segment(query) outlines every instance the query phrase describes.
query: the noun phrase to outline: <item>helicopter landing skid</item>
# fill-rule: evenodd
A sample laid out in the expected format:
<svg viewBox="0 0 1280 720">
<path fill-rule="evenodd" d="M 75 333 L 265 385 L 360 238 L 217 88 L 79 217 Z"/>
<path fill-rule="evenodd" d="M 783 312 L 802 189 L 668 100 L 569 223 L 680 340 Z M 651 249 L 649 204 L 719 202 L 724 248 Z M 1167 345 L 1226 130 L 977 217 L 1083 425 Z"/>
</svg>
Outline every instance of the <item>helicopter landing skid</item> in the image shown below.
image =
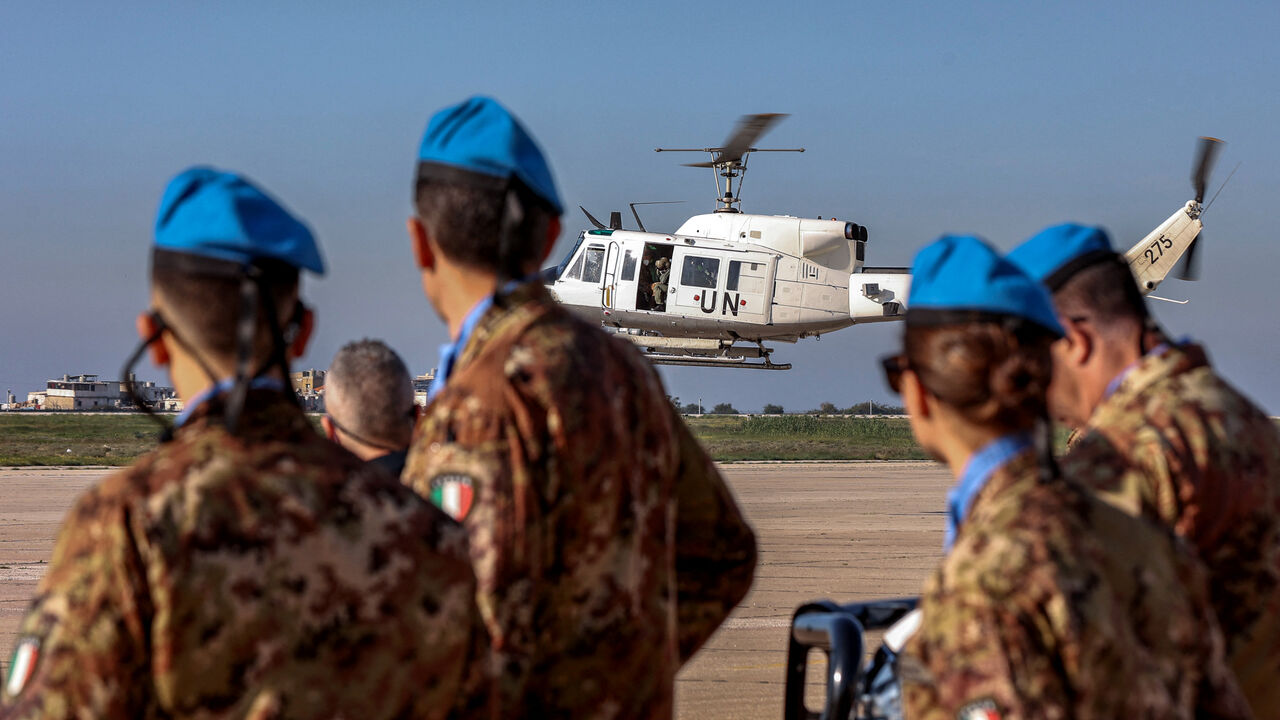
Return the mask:
<svg viewBox="0 0 1280 720">
<path fill-rule="evenodd" d="M 727 367 L 747 369 L 778 370 L 789 370 L 792 364 L 778 364 L 771 362 L 770 355 L 773 350 L 764 346 L 761 342 L 745 345 L 738 345 L 731 341 L 708 338 L 675 338 L 624 334 L 652 363 L 664 365 L 707 367 Z"/>
<path fill-rule="evenodd" d="M 778 364 L 770 362 L 767 358 L 763 361 L 752 362 L 744 358 L 706 358 L 652 354 L 643 355 L 652 363 L 656 365 L 690 366 L 699 367 L 727 367 L 741 369 L 776 370 L 788 370 L 792 367 L 790 363 Z"/>
</svg>

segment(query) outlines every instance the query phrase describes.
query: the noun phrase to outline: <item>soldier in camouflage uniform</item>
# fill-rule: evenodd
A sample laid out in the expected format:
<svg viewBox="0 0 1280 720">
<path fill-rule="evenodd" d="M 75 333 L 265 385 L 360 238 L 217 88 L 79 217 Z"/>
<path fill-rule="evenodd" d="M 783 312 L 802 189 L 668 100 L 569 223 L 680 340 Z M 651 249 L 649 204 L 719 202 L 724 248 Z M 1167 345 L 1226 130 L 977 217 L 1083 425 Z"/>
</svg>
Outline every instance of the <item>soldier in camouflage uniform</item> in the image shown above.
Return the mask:
<svg viewBox="0 0 1280 720">
<path fill-rule="evenodd" d="M 900 660 L 906 718 L 1136 718 L 1249 717 L 1249 711 L 1224 660 L 1222 641 L 1196 559 L 1167 531 L 1109 506 L 1056 470 L 1051 454 L 1044 395 L 1051 375 L 1050 344 L 1062 333 L 1045 290 L 974 237 L 945 237 L 916 256 L 902 353 L 884 361 L 890 385 L 901 392 L 919 442 L 949 465 L 958 481 L 947 497 L 947 556 L 923 587 L 920 627 L 907 643 Z"/>
<path fill-rule="evenodd" d="M 434 115 L 422 144 L 416 194 L 417 215 L 408 222 L 425 293 L 448 325 L 454 341 L 443 348 L 432 401 L 419 422 L 402 480 L 461 519 L 470 534 L 480 607 L 491 641 L 490 683 L 473 701 L 492 717 L 663 718 L 672 716 L 674 677 L 748 591 L 756 559 L 754 537 L 720 474 L 673 409 L 653 368 L 633 348 L 570 314 L 552 299 L 533 274 L 559 232 L 561 205 L 544 158 L 520 123 L 492 99 L 474 98 Z"/>
<path fill-rule="evenodd" d="M 298 268 L 321 272 L 324 267 L 309 230 L 268 197 L 238 176 L 196 167 L 173 180 L 161 202 L 153 261 L 153 309 L 138 319 L 145 340 L 129 367 L 148 347 L 187 404 L 171 440 L 83 494 L 69 514 L 20 635 L 0 708 L 3 718 L 350 718 L 447 717 L 463 696 L 460 688 L 480 627 L 473 600 L 474 584 L 462 528 L 396 481 L 319 436 L 291 397 L 285 357 L 302 352 L 311 328 L 310 313 L 297 301 Z M 235 333 L 236 320 L 247 297 L 258 310 Z"/>
<path fill-rule="evenodd" d="M 1055 347 L 1055 373 L 1050 396 L 1057 415 L 1079 429 L 1063 464 L 1069 472 L 1127 513 L 1141 514 L 1175 530 L 1193 545 L 1209 570 L 1211 597 L 1226 639 L 1229 660 L 1257 717 L 1280 717 L 1280 585 L 1280 432 L 1263 412 L 1214 372 L 1201 345 L 1170 341 L 1153 323 L 1125 262 L 1114 253 L 1104 230 L 1076 225 L 1049 227 L 1009 255 L 1050 289 L 1068 338 Z"/>
</svg>

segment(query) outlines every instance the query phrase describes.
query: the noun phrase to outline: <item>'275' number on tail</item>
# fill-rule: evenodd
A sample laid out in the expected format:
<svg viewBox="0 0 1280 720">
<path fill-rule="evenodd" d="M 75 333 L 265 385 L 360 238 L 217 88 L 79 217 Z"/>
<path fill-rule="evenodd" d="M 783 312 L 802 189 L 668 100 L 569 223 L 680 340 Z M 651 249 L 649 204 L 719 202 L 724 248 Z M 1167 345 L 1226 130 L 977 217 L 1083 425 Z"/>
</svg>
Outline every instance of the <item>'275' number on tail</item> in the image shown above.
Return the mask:
<svg viewBox="0 0 1280 720">
<path fill-rule="evenodd" d="M 1173 243 L 1171 239 L 1161 236 L 1158 240 L 1152 243 L 1144 252 L 1149 264 L 1154 264 L 1158 259 L 1162 258 L 1165 250 L 1171 248 Z"/>
</svg>

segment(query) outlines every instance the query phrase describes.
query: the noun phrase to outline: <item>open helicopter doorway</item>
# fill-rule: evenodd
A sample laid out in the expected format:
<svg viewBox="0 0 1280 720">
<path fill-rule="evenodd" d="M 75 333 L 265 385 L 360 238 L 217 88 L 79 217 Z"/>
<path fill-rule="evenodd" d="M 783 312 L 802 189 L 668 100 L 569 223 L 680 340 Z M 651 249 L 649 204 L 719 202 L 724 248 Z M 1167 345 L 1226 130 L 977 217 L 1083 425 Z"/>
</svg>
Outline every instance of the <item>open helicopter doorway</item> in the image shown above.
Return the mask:
<svg viewBox="0 0 1280 720">
<path fill-rule="evenodd" d="M 640 262 L 636 302 L 636 310 L 666 312 L 669 292 L 673 246 L 665 244 L 646 243 Z"/>
</svg>

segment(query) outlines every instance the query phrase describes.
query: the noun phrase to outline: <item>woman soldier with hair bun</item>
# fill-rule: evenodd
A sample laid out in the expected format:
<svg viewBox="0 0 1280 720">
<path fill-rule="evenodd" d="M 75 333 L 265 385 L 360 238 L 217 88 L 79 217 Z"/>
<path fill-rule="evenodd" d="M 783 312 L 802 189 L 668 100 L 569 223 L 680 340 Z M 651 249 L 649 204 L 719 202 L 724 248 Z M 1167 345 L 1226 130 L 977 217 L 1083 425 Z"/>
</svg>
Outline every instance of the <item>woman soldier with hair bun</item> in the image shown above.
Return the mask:
<svg viewBox="0 0 1280 720">
<path fill-rule="evenodd" d="M 950 468 L 958 481 L 948 494 L 945 559 L 924 585 L 919 628 L 906 644 L 900 663 L 907 718 L 1245 718 L 1250 714 L 1223 659 L 1223 644 L 1197 562 L 1163 530 L 1107 506 L 1060 473 L 1054 462 L 1045 398 L 1051 371 L 1050 345 L 1063 334 L 1045 290 L 974 237 L 946 236 L 922 250 L 915 260 L 902 352 L 883 361 L 889 385 L 902 395 L 917 440 Z"/>
</svg>

